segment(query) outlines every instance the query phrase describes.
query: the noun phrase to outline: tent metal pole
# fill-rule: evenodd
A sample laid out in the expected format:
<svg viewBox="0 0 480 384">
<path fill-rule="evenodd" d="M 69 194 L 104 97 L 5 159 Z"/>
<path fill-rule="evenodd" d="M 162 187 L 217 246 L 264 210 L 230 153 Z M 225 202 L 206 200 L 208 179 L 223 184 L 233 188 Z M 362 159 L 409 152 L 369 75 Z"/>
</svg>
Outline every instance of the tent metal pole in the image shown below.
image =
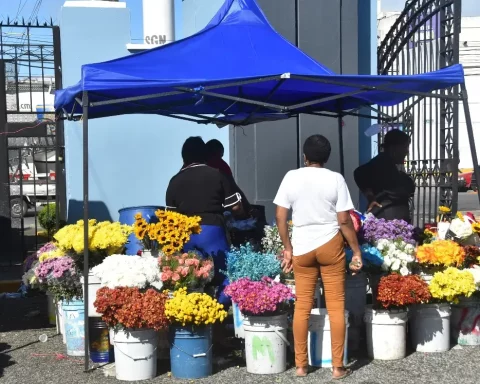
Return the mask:
<svg viewBox="0 0 480 384">
<path fill-rule="evenodd" d="M 90 105 L 92 107 L 115 104 L 132 101 L 148 100 L 154 98 L 167 96 L 178 95 L 185 93 L 185 91 L 177 91 L 165 92 L 159 93 L 139 96 L 117 99 L 115 99 L 97 102 L 91 102 Z M 274 75 L 276 76 L 263 77 L 241 81 L 231 82 L 233 83 L 220 84 L 212 85 L 203 87 L 203 90 L 208 90 L 224 88 L 232 87 L 270 81 L 283 79 L 281 75 Z"/>
<path fill-rule="evenodd" d="M 449 96 L 437 94 L 426 92 L 413 91 L 403 90 L 396 89 L 383 86 L 371 86 L 365 85 L 325 79 L 326 76 L 322 77 L 322 78 L 311 76 L 291 75 L 291 78 L 300 80 L 311 81 L 320 83 L 336 85 L 348 87 L 373 91 L 380 91 L 396 93 L 401 94 L 406 94 L 411 96 L 421 96 L 434 98 L 446 100 L 460 100 L 460 97 L 456 96 Z M 445 87 L 441 87 L 443 88 L 438 89 L 445 89 Z"/>
<path fill-rule="evenodd" d="M 478 159 L 475 141 L 473 130 L 472 122 L 468 100 L 468 95 L 466 87 L 464 83 L 460 85 L 463 102 L 464 111 L 468 136 L 473 164 L 474 172 L 477 183 L 477 186 L 480 182 L 480 165 Z M 478 191 L 478 198 L 480 204 L 480 191 Z"/>
<path fill-rule="evenodd" d="M 343 116 L 340 112 L 337 118 L 338 126 L 338 135 L 339 145 L 340 165 L 340 172 L 344 177 L 345 173 L 344 150 L 343 129 Z"/>
<path fill-rule="evenodd" d="M 89 263 L 89 224 L 89 171 L 88 156 L 89 152 L 88 127 L 88 114 L 89 110 L 88 91 L 84 91 L 82 100 L 83 112 L 83 202 L 84 224 L 84 269 L 83 273 L 84 283 L 84 340 L 85 356 L 84 367 L 85 371 L 89 371 L 89 317 L 88 310 L 89 294 L 88 285 Z"/>
</svg>

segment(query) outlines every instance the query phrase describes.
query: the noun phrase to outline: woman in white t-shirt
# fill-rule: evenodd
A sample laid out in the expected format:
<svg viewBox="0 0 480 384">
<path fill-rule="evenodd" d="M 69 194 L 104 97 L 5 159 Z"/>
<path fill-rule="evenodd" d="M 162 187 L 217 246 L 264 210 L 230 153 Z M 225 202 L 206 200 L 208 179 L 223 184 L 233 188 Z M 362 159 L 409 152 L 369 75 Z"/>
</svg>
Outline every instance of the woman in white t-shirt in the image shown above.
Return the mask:
<svg viewBox="0 0 480 384">
<path fill-rule="evenodd" d="M 327 310 L 329 315 L 332 340 L 333 379 L 342 379 L 351 372 L 343 366 L 345 334 L 345 286 L 346 264 L 344 247 L 345 239 L 353 250 L 353 259 L 349 267 L 352 273 L 358 273 L 362 267 L 361 253 L 349 211 L 354 208 L 347 185 L 342 175 L 324 168 L 331 152 L 331 145 L 323 135 L 313 135 L 306 140 L 303 147 L 305 167 L 287 173 L 281 184 L 274 201 L 277 206 L 276 213 L 276 221 L 285 250 L 283 265 L 285 273 L 294 270 L 297 300 L 295 306 L 293 326 L 295 348 L 296 370 L 297 376 L 306 376 L 308 367 L 307 349 L 308 323 L 314 299 L 315 289 L 320 273 L 324 287 Z M 292 208 L 293 232 L 291 243 L 288 235 L 287 218 Z"/>
</svg>

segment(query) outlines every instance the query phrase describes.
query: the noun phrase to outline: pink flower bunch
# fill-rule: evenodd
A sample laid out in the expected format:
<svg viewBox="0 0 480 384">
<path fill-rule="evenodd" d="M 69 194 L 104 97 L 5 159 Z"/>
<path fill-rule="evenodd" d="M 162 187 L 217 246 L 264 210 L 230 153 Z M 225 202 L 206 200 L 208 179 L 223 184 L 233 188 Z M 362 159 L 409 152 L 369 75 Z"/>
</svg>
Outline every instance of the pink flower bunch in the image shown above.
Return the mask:
<svg viewBox="0 0 480 384">
<path fill-rule="evenodd" d="M 60 279 L 66 275 L 73 276 L 77 274 L 75 263 L 73 259 L 69 257 L 60 257 L 56 258 L 50 258 L 39 264 L 35 272 L 36 275 L 41 283 L 45 282 L 46 283 L 48 279 L 54 278 L 55 279 Z"/>
<path fill-rule="evenodd" d="M 184 287 L 187 288 L 201 288 L 213 278 L 213 261 L 210 259 L 203 259 L 194 252 L 190 252 L 179 255 L 163 256 L 159 259 L 159 264 L 161 272 L 161 278 L 164 288 L 174 290 Z"/>
<path fill-rule="evenodd" d="M 226 295 L 230 296 L 232 300 L 239 308 L 242 313 L 246 315 L 256 315 L 273 314 L 281 310 L 283 305 L 289 301 L 295 299 L 295 297 L 290 288 L 283 284 L 275 282 L 271 278 L 265 277 L 260 281 L 252 281 L 247 278 L 243 278 L 236 281 L 227 286 L 224 291 Z"/>
</svg>

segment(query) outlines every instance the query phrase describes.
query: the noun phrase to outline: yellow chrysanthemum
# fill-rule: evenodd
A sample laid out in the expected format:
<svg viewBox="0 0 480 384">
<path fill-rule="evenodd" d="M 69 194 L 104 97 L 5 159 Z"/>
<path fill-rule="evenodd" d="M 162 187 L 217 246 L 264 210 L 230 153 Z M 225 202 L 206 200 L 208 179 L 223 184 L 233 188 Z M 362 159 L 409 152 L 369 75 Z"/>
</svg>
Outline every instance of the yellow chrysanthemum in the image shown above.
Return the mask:
<svg viewBox="0 0 480 384">
<path fill-rule="evenodd" d="M 439 208 L 439 212 L 444 214 L 452 212 L 450 211 L 452 210 L 448 207 L 444 206 L 440 206 Z"/>
</svg>

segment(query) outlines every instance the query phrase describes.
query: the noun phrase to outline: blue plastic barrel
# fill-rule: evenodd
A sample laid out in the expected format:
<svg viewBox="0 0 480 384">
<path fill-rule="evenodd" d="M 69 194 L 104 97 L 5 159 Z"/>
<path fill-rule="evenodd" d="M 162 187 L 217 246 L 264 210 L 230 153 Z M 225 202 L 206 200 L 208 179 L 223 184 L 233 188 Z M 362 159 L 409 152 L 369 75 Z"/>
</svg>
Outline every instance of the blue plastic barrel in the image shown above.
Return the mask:
<svg viewBox="0 0 480 384">
<path fill-rule="evenodd" d="M 124 208 L 119 210 L 119 223 L 127 225 L 133 225 L 135 221 L 135 216 L 137 213 L 141 213 L 143 218 L 148 222 L 156 222 L 157 220 L 155 215 L 155 211 L 159 209 L 165 209 L 164 207 L 156 206 L 139 206 L 137 207 L 130 207 Z M 138 251 L 143 250 L 143 245 L 136 237 L 133 233 L 129 237 L 126 246 L 126 255 L 137 255 Z"/>
<path fill-rule="evenodd" d="M 67 351 L 67 355 L 72 356 L 84 356 L 85 352 L 84 343 L 84 305 L 83 301 L 76 300 L 68 302 L 64 301 L 62 305 L 65 318 L 65 328 Z"/>
<path fill-rule="evenodd" d="M 97 363 L 104 364 L 108 363 L 113 362 L 114 356 L 113 345 L 110 344 L 109 335 L 109 330 L 107 324 L 99 318 L 95 318 L 91 317 L 93 318 L 89 318 L 89 336 L 90 358 L 92 362 Z"/>
<path fill-rule="evenodd" d="M 177 378 L 184 379 L 196 379 L 208 377 L 212 374 L 212 329 L 210 326 L 198 327 L 192 327 L 170 326 L 169 331 L 171 370 L 172 375 Z"/>
</svg>

